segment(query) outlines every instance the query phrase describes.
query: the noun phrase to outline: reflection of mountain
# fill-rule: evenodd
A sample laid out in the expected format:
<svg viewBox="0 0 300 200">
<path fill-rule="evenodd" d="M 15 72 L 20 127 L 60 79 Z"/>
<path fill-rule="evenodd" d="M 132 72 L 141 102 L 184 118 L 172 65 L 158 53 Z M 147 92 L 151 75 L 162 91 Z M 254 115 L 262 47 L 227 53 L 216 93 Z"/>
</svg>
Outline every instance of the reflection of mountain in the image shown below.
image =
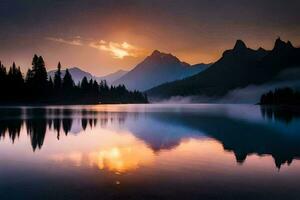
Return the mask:
<svg viewBox="0 0 300 200">
<path fill-rule="evenodd" d="M 128 71 L 120 70 L 119 70 L 113 73 L 103 76 L 100 77 L 94 76 L 88 72 L 84 71 L 77 67 L 73 67 L 69 69 L 69 71 L 73 78 L 75 83 L 77 84 L 85 77 L 88 79 L 93 79 L 98 81 L 98 82 L 102 80 L 106 80 L 108 84 L 110 84 L 114 81 L 125 75 L 127 72 Z M 52 77 L 52 80 L 54 77 L 54 73 L 55 75 L 56 70 L 53 70 L 48 72 L 48 76 Z M 62 78 L 65 74 L 65 70 L 62 70 Z"/>
<path fill-rule="evenodd" d="M 157 120 L 163 120 L 167 119 L 168 123 L 179 124 L 184 127 L 189 127 L 187 128 L 198 130 L 215 139 L 221 142 L 225 150 L 233 151 L 236 157 L 237 162 L 241 163 L 245 161 L 246 157 L 251 154 L 266 155 L 270 155 L 274 158 L 276 166 L 280 168 L 281 164 L 287 163 L 290 164 L 294 158 L 300 159 L 300 134 L 296 135 L 290 135 L 285 133 L 270 126 L 270 124 L 258 124 L 246 121 L 239 120 L 224 116 L 205 114 L 192 114 L 192 113 L 185 115 L 174 114 L 164 115 L 166 116 L 159 115 L 155 116 Z"/>
<path fill-rule="evenodd" d="M 3 110 L 4 115 L 0 115 L 0 138 L 8 136 L 13 143 L 20 136 L 20 132 L 23 126 L 24 126 L 31 141 L 32 150 L 40 149 L 44 143 L 45 136 L 48 130 L 55 130 L 58 140 L 61 134 L 70 135 L 73 126 L 81 126 L 81 130 L 91 129 L 98 125 L 104 127 L 110 124 L 114 125 L 119 124 L 128 129 L 137 138 L 143 141 L 155 152 L 166 149 L 172 149 L 177 147 L 184 139 L 207 136 L 214 138 L 222 143 L 225 150 L 232 151 L 236 157 L 237 162 L 243 163 L 249 154 L 266 155 L 270 155 L 274 158 L 276 166 L 279 168 L 282 164 L 286 163 L 290 164 L 294 158 L 300 159 L 300 141 L 299 126 L 290 129 L 286 128 L 291 124 L 281 123 L 281 121 L 297 124 L 297 120 L 291 121 L 293 117 L 300 117 L 293 112 L 272 110 L 262 107 L 262 114 L 264 118 L 270 119 L 274 119 L 275 121 L 266 120 L 262 122 L 254 122 L 231 117 L 224 112 L 212 112 L 211 110 L 207 112 L 151 112 L 140 115 L 137 113 L 115 112 L 100 112 L 85 110 L 55 109 L 15 109 Z M 277 126 L 278 124 L 286 127 L 281 128 Z"/>
<path fill-rule="evenodd" d="M 126 124 L 129 130 L 138 138 L 144 141 L 153 151 L 158 152 L 162 150 L 169 150 L 177 147 L 181 143 L 183 139 L 187 138 L 196 137 L 200 137 L 204 135 L 202 133 L 187 126 L 183 126 L 179 123 L 172 123 L 172 117 L 166 114 L 158 113 L 160 114 L 153 114 L 155 113 L 147 115 L 145 118 L 140 118 L 135 122 L 130 124 L 130 123 Z M 136 125 L 138 122 L 138 126 Z"/>
</svg>

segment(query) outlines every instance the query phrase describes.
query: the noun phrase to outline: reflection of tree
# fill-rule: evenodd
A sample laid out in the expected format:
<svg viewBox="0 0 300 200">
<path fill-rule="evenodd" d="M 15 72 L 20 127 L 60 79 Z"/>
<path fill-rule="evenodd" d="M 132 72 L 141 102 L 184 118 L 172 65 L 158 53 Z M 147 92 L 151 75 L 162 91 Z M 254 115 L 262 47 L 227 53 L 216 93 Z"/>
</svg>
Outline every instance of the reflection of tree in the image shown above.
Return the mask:
<svg viewBox="0 0 300 200">
<path fill-rule="evenodd" d="M 81 121 L 81 123 L 83 130 L 86 130 L 88 121 L 87 118 L 82 118 Z"/>
<path fill-rule="evenodd" d="M 285 108 L 287 107 L 275 106 L 261 106 L 261 110 L 262 116 L 266 119 L 271 120 L 282 121 L 288 123 L 290 123 L 293 119 L 298 118 L 300 118 L 300 110 L 296 108 L 291 109 Z"/>
<path fill-rule="evenodd" d="M 37 149 L 41 149 L 44 142 L 45 137 L 47 130 L 53 130 L 56 132 L 58 141 L 60 138 L 62 130 L 66 136 L 71 132 L 73 124 L 73 119 L 77 113 L 73 110 L 69 109 L 47 108 L 27 108 L 22 113 L 22 109 L 1 109 L 0 122 L 0 139 L 8 135 L 13 144 L 15 139 L 19 137 L 22 127 L 25 121 L 27 134 L 30 136 L 31 144 L 33 151 Z M 88 125 L 89 125 L 91 129 L 97 126 L 98 120 L 102 121 L 101 122 L 101 126 L 106 126 L 109 120 L 117 122 L 122 123 L 124 122 L 125 118 L 124 114 L 119 115 L 119 113 L 111 114 L 87 110 L 80 111 L 81 115 L 81 128 L 85 131 Z M 24 112 L 24 116 L 22 115 Z"/>
<path fill-rule="evenodd" d="M 65 135 L 68 135 L 68 133 L 71 129 L 73 120 L 70 118 L 63 118 L 62 122 L 63 126 L 63 128 Z"/>
<path fill-rule="evenodd" d="M 61 120 L 59 118 L 55 118 L 54 120 L 53 118 L 53 126 L 54 130 L 56 130 L 57 134 L 57 138 L 59 141 L 60 137 L 60 133 L 61 125 Z"/>
<path fill-rule="evenodd" d="M 87 121 L 89 121 L 89 124 L 90 128 L 93 128 L 93 119 L 91 118 Z"/>
<path fill-rule="evenodd" d="M 41 149 L 41 148 L 43 144 L 47 128 L 46 109 L 40 108 L 36 109 L 29 109 L 27 115 L 28 113 L 29 118 L 26 119 L 27 134 L 30 134 L 31 144 L 34 152 L 37 149 L 35 148 Z"/>
<path fill-rule="evenodd" d="M 1 116 L 2 116 L 6 117 L 3 120 L 2 117 L 0 117 L 0 137 L 5 137 L 5 134 L 8 133 L 10 140 L 11 138 L 12 143 L 14 143 L 15 139 L 19 137 L 22 126 L 23 123 L 21 119 L 20 119 L 22 115 L 22 110 L 19 108 L 10 108 L 8 109 L 1 109 Z"/>
<path fill-rule="evenodd" d="M 15 138 L 20 136 L 20 133 L 22 125 L 22 121 L 20 120 L 14 120 L 9 122 L 11 123 L 8 126 L 8 130 L 9 136 L 11 139 L 13 144 L 15 140 Z"/>
<path fill-rule="evenodd" d="M 93 121 L 93 126 L 96 127 L 97 125 L 97 120 L 98 122 L 97 118 L 94 118 Z"/>
<path fill-rule="evenodd" d="M 31 120 L 26 120 L 27 134 L 29 134 L 30 135 L 31 143 L 33 150 L 34 152 L 38 146 L 40 150 L 43 144 L 47 127 L 47 121 L 44 119 L 29 119 Z"/>
<path fill-rule="evenodd" d="M 8 133 L 10 140 L 11 138 L 12 143 L 14 143 L 15 139 L 19 137 L 23 122 L 19 119 L 15 119 L 11 120 L 1 120 L 0 123 L 0 137 L 2 137 L 4 138 L 6 133 Z"/>
</svg>

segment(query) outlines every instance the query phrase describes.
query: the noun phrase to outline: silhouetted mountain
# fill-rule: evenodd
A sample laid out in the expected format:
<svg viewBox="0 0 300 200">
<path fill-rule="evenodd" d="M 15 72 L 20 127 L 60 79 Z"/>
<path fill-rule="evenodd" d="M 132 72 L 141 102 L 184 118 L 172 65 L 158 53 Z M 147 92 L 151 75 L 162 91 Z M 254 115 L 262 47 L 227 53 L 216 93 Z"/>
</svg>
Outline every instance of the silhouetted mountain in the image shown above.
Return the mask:
<svg viewBox="0 0 300 200">
<path fill-rule="evenodd" d="M 116 85 L 123 84 L 128 88 L 132 90 L 134 89 L 143 91 L 166 82 L 182 79 L 189 76 L 196 74 L 202 71 L 209 66 L 205 64 L 200 64 L 193 66 L 181 61 L 176 57 L 170 54 L 163 53 L 155 50 L 152 54 L 125 75 L 119 79 L 112 83 Z"/>
<path fill-rule="evenodd" d="M 82 77 L 86 77 L 89 81 L 91 79 L 95 79 L 93 75 L 89 73 L 84 71 L 77 67 L 71 67 L 73 68 L 69 68 L 69 71 L 75 83 L 77 84 L 84 78 Z M 56 69 L 54 70 L 52 70 L 48 72 L 48 76 L 52 78 L 53 80 L 54 78 L 54 74 L 55 76 Z M 66 72 L 66 70 L 61 70 L 61 77 L 65 77 L 64 76 Z"/>
<path fill-rule="evenodd" d="M 119 70 L 113 73 L 103 76 L 97 77 L 99 76 L 95 76 L 88 72 L 84 71 L 77 67 L 73 67 L 69 69 L 69 71 L 75 83 L 76 84 L 77 84 L 85 77 L 89 80 L 91 79 L 96 80 L 99 82 L 102 80 L 106 80 L 107 84 L 109 84 L 109 85 L 114 81 L 118 79 L 127 73 L 127 71 L 123 70 Z M 53 80 L 56 70 L 53 70 L 48 72 L 48 76 L 50 76 Z M 66 70 L 61 70 L 61 77 L 64 77 Z"/>
<path fill-rule="evenodd" d="M 124 70 L 123 70 L 119 70 L 117 71 L 101 77 L 96 77 L 96 80 L 100 81 L 102 80 L 106 80 L 109 85 L 110 85 L 115 81 L 122 77 L 123 76 L 129 72 Z"/>
<path fill-rule="evenodd" d="M 210 67 L 201 73 L 185 79 L 164 84 L 149 90 L 147 94 L 152 97 L 156 97 L 165 98 L 173 96 L 182 96 L 199 95 L 214 97 L 219 97 L 224 95 L 231 90 L 239 88 L 243 88 L 249 85 L 254 84 L 259 85 L 273 80 L 278 74 L 284 70 L 294 68 L 300 66 L 300 49 L 294 48 L 291 42 L 285 42 L 278 38 L 275 43 L 274 47 L 271 51 L 267 51 L 261 48 L 255 50 L 248 48 L 243 41 L 239 40 L 236 43 L 233 49 L 225 51 L 222 57 Z"/>
</svg>

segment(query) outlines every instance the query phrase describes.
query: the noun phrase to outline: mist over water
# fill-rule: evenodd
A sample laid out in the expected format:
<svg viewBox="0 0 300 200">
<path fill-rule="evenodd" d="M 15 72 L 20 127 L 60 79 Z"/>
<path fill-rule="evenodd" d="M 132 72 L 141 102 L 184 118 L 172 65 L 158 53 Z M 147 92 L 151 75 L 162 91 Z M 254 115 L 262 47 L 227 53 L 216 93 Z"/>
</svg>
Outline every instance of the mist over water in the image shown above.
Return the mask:
<svg viewBox="0 0 300 200">
<path fill-rule="evenodd" d="M 260 100 L 261 95 L 271 90 L 278 88 L 290 87 L 299 90 L 300 86 L 300 80 L 295 80 L 293 81 L 279 81 L 261 85 L 252 85 L 242 88 L 235 89 L 227 93 L 225 96 L 221 97 L 194 96 L 177 96 L 166 99 L 160 100 L 153 100 L 152 103 L 171 104 L 185 104 L 206 103 L 229 104 L 257 104 Z"/>
</svg>

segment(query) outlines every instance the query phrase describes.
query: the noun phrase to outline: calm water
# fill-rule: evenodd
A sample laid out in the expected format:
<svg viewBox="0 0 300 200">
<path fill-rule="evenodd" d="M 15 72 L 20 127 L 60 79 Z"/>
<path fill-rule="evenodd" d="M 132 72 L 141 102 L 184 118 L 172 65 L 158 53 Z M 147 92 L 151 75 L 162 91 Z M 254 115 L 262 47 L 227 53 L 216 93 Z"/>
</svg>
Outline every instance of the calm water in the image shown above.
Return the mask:
<svg viewBox="0 0 300 200">
<path fill-rule="evenodd" d="M 0 108 L 0 199 L 184 199 L 300 199 L 300 113 L 291 109 L 280 109 L 262 108 L 258 106 L 234 105 L 109 105 L 106 106 L 46 107 L 34 108 Z"/>
</svg>

